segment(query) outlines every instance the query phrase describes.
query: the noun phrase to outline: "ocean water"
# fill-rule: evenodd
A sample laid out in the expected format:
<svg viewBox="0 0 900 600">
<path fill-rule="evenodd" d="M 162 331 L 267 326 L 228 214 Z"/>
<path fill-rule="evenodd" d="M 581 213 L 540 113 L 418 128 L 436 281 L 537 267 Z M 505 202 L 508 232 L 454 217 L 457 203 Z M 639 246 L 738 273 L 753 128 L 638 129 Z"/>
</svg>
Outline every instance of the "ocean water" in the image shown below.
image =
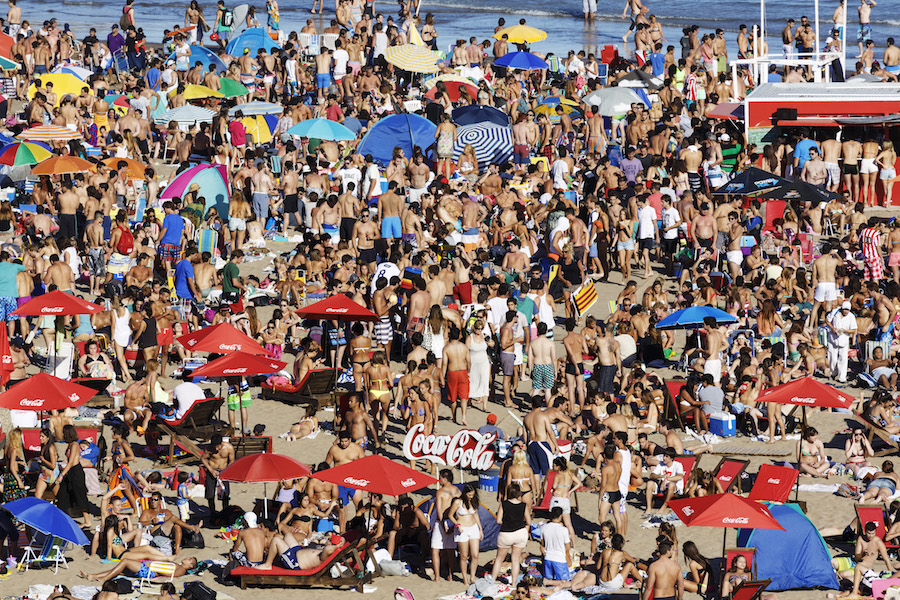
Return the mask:
<svg viewBox="0 0 900 600">
<path fill-rule="evenodd" d="M 434 14 L 440 47 L 444 49 L 458 38 L 490 38 L 500 17 L 510 25 L 524 17 L 529 25 L 548 31 L 547 40 L 532 45 L 535 51 L 567 54 L 569 49 L 597 52 L 606 44 L 616 44 L 623 51 L 622 36 L 627 30 L 629 21 L 621 19 L 624 0 L 598 0 L 595 23 L 584 24 L 581 0 L 538 1 L 534 0 L 494 0 L 488 4 L 481 0 L 423 0 L 419 15 Z M 729 57 L 736 57 L 736 37 L 740 23 L 752 27 L 760 18 L 760 2 L 751 0 L 645 0 L 645 4 L 661 23 L 667 42 L 678 49 L 683 27 L 697 24 L 702 34 L 720 28 L 726 31 Z M 108 33 L 111 25 L 118 22 L 124 2 L 109 2 L 98 0 L 28 0 L 18 4 L 23 8 L 23 16 L 36 30 L 45 19 L 56 17 L 60 23 L 68 23 L 78 38 L 83 37 L 91 26 L 97 27 L 99 33 Z M 163 29 L 183 25 L 185 9 L 190 1 L 161 0 L 153 3 L 135 0 L 136 19 L 151 42 L 161 41 Z M 767 40 L 772 53 L 780 50 L 780 31 L 791 16 L 799 23 L 799 16 L 806 15 L 814 22 L 815 6 L 812 0 L 793 2 L 778 0 L 767 2 Z M 900 37 L 900 0 L 881 0 L 871 13 L 872 36 L 880 49 L 888 36 Z M 285 31 L 299 30 L 310 16 L 311 0 L 280 0 L 281 26 Z M 831 17 L 837 2 L 823 0 L 819 9 L 820 26 L 819 34 L 823 44 L 831 27 Z M 857 17 L 855 0 L 848 0 L 848 56 L 854 56 Z M 376 11 L 397 18 L 398 6 L 397 2 L 375 2 Z M 314 16 L 322 28 L 333 16 L 334 0 L 326 0 L 326 14 Z M 207 0 L 199 2 L 207 19 L 212 22 L 215 15 L 215 2 Z M 265 0 L 259 0 L 255 5 L 261 22 L 265 21 Z"/>
</svg>

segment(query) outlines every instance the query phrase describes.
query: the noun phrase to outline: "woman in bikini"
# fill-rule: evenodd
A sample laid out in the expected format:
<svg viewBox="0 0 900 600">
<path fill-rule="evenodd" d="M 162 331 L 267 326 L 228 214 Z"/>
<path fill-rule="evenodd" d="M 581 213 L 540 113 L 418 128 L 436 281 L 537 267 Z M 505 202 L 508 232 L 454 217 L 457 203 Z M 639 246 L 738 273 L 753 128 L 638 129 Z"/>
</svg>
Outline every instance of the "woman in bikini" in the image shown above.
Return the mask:
<svg viewBox="0 0 900 600">
<path fill-rule="evenodd" d="M 525 451 L 520 449 L 513 454 L 512 463 L 506 474 L 506 485 L 503 491 L 504 498 L 506 497 L 510 486 L 516 484 L 519 488 L 522 501 L 528 505 L 529 509 L 529 514 L 534 501 L 534 497 L 533 490 L 539 488 L 539 482 L 529 464 L 527 455 Z"/>
<path fill-rule="evenodd" d="M 127 440 L 129 429 L 124 423 L 112 426 L 112 442 L 108 459 L 112 459 L 113 463 L 109 476 L 111 487 L 120 484 L 124 487 L 122 492 L 134 509 L 136 516 L 139 520 L 141 511 L 135 495 L 136 482 L 129 468 L 128 463 L 134 460 L 135 456 L 132 448 Z"/>
<path fill-rule="evenodd" d="M 576 539 L 574 529 L 571 520 L 571 503 L 570 499 L 571 493 L 581 485 L 581 481 L 569 468 L 568 461 L 563 457 L 555 457 L 552 467 L 556 474 L 553 482 L 552 495 L 549 506 L 550 509 L 556 506 L 562 507 L 563 515 L 563 523 L 569 531 L 570 539 Z"/>
<path fill-rule="evenodd" d="M 827 472 L 830 467 L 830 463 L 825 453 L 823 442 L 817 438 L 818 433 L 816 429 L 812 427 L 807 427 L 803 432 L 802 438 L 798 442 L 797 451 L 800 457 L 800 461 L 799 465 L 801 473 L 805 473 L 817 477 L 828 477 Z"/>
<path fill-rule="evenodd" d="M 689 592 L 699 594 L 704 597 L 711 580 L 712 569 L 710 563 L 699 551 L 695 543 L 691 541 L 686 541 L 682 547 L 685 563 L 690 574 L 684 578 L 684 589 Z"/>
<path fill-rule="evenodd" d="M 455 527 L 455 533 L 454 540 L 457 544 L 459 552 L 459 563 L 465 585 L 470 585 L 476 578 L 476 572 L 479 562 L 479 551 L 480 541 L 483 537 L 482 526 L 478 512 L 480 504 L 476 488 L 472 483 L 468 483 L 463 486 L 462 494 L 454 499 L 447 511 L 446 516 Z"/>
<path fill-rule="evenodd" d="M 410 431 L 414 425 L 424 424 L 424 435 L 430 435 L 433 431 L 435 423 L 432 414 L 432 407 L 424 398 L 419 388 L 414 386 L 407 390 L 407 394 L 400 407 L 402 412 L 402 416 L 406 424 L 406 431 Z M 437 469 L 437 464 L 430 461 L 426 461 L 431 463 L 432 471 L 436 473 Z M 416 468 L 416 460 L 410 460 L 410 468 Z"/>
<path fill-rule="evenodd" d="M 370 406 L 374 406 L 380 414 L 381 426 L 381 436 L 385 435 L 387 429 L 389 408 L 392 401 L 391 384 L 393 376 L 385 358 L 384 352 L 380 350 L 375 352 L 369 365 L 364 371 L 367 395 L 369 399 Z"/>
<path fill-rule="evenodd" d="M 355 384 L 355 390 L 358 392 L 364 390 L 364 373 L 369 362 L 369 354 L 371 350 L 371 339 L 364 334 L 364 329 L 362 323 L 357 322 L 352 325 L 352 332 L 354 337 L 350 341 L 350 356 Z"/>
<path fill-rule="evenodd" d="M 874 451 L 872 447 L 861 428 L 855 427 L 845 444 L 845 449 L 846 465 L 855 477 L 859 470 L 865 467 L 873 467 L 866 458 L 874 456 Z"/>
</svg>

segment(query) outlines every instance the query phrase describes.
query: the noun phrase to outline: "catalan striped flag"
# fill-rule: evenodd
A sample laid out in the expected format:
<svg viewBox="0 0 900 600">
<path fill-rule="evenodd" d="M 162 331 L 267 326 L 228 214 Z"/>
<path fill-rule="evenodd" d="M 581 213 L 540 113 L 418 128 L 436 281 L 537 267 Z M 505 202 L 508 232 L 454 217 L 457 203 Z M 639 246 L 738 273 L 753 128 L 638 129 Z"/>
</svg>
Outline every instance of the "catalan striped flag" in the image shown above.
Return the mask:
<svg viewBox="0 0 900 600">
<path fill-rule="evenodd" d="M 575 291 L 572 295 L 572 301 L 578 316 L 585 314 L 591 308 L 598 298 L 598 294 L 594 285 L 592 282 L 586 282 Z"/>
</svg>

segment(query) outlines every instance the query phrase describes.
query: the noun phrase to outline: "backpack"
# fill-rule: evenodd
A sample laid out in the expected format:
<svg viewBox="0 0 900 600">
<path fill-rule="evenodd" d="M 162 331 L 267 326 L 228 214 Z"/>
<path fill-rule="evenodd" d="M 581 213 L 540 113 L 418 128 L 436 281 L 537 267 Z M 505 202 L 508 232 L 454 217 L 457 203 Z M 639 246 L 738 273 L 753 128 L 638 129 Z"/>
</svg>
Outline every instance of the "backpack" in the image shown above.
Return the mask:
<svg viewBox="0 0 900 600">
<path fill-rule="evenodd" d="M 134 240 L 133 235 L 129 228 L 125 227 L 119 227 L 121 234 L 116 246 L 116 252 L 125 256 L 129 256 L 134 249 Z"/>
<path fill-rule="evenodd" d="M 224 9 L 222 17 L 222 25 L 226 27 L 232 27 L 234 22 L 234 15 L 232 10 Z"/>
</svg>

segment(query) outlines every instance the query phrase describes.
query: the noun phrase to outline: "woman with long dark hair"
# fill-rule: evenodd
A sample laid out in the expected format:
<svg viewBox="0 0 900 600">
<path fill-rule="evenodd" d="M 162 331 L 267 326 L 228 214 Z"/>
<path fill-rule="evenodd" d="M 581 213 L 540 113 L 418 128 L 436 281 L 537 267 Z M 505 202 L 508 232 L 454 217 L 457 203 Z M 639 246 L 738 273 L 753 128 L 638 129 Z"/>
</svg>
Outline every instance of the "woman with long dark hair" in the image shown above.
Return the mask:
<svg viewBox="0 0 900 600">
<path fill-rule="evenodd" d="M 63 426 L 63 440 L 67 445 L 66 454 L 66 464 L 59 476 L 60 485 L 58 497 L 58 507 L 65 512 L 69 512 L 73 508 L 79 510 L 82 514 L 84 528 L 89 529 L 92 523 L 84 470 L 81 464 L 81 452 L 76 428 L 69 423 Z"/>
<path fill-rule="evenodd" d="M 463 488 L 461 496 L 454 499 L 447 511 L 446 517 L 455 525 L 455 540 L 460 554 L 459 561 L 464 583 L 469 586 L 475 579 L 479 561 L 479 550 L 480 542 L 483 537 L 483 531 L 478 512 L 480 504 L 476 487 L 471 483 L 466 483 Z"/>
</svg>

